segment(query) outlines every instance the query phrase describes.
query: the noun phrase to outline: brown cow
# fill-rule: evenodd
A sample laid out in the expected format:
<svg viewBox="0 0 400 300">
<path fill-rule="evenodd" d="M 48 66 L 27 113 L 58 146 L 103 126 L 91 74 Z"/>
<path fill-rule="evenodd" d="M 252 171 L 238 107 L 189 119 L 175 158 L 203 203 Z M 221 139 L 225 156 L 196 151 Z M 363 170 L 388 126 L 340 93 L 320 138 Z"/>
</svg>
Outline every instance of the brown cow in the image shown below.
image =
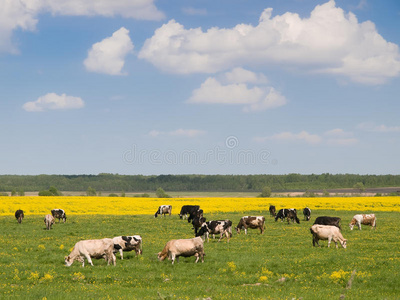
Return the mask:
<svg viewBox="0 0 400 300">
<path fill-rule="evenodd" d="M 196 237 L 191 239 L 183 239 L 171 240 L 167 242 L 162 251 L 158 253 L 158 257 L 159 261 L 164 261 L 167 256 L 169 260 L 172 260 L 172 264 L 174 264 L 175 260 L 178 262 L 180 256 L 186 257 L 195 256 L 196 258 L 195 264 L 197 263 L 200 257 L 203 263 L 204 261 L 204 252 L 203 241 L 201 237 Z"/>
<path fill-rule="evenodd" d="M 353 230 L 355 224 L 356 226 L 356 223 L 359 229 L 360 231 L 361 229 L 361 224 L 365 225 L 369 225 L 373 227 L 370 229 L 376 229 L 376 219 L 375 214 L 357 214 L 356 216 L 355 214 L 349 225 L 350 229 Z"/>
<path fill-rule="evenodd" d="M 244 228 L 245 234 L 247 234 L 247 228 L 255 229 L 259 228 L 262 234 L 264 233 L 265 223 L 265 217 L 263 216 L 245 216 L 240 219 L 240 220 L 236 228 L 238 234 L 240 234 L 241 229 Z"/>
</svg>

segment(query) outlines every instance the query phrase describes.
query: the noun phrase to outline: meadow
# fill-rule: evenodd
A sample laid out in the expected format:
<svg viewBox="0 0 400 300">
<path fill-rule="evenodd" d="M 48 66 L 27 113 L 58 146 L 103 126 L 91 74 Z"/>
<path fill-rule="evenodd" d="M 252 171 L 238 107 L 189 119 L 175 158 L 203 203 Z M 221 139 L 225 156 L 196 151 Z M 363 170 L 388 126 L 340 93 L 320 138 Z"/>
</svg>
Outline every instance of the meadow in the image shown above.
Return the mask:
<svg viewBox="0 0 400 300">
<path fill-rule="evenodd" d="M 398 197 L 332 198 L 237 199 L 233 198 L 177 199 L 142 199 L 71 197 L 0 197 L 0 299 L 10 299 L 23 297 L 28 299 L 216 299 L 337 299 L 342 296 L 348 299 L 400 299 L 399 212 Z M 213 240 L 205 244 L 205 263 L 194 264 L 195 257 L 181 258 L 178 264 L 172 265 L 170 261 L 158 262 L 156 255 L 169 239 L 193 237 L 192 225 L 178 217 L 180 207 L 186 204 L 200 204 L 207 219 L 230 219 L 236 225 L 242 215 L 264 215 L 266 219 L 266 232 L 261 236 L 258 230 L 249 230 L 248 235 L 234 233 L 230 242 Z M 64 256 L 68 255 L 77 240 L 139 234 L 143 237 L 143 255 L 138 257 L 132 252 L 125 252 L 123 261 L 117 253 L 117 266 L 106 266 L 105 260 L 94 260 L 94 267 L 88 266 L 82 267 L 77 261 L 70 267 L 64 267 Z M 322 248 L 314 248 L 309 228 L 315 218 L 322 215 L 342 217 L 343 236 L 348 239 L 348 249 L 327 248 L 327 241 L 320 241 Z M 278 207 L 294 207 L 299 210 L 306 204 L 312 209 L 312 220 L 306 223 L 300 215 L 300 224 L 275 221 L 268 214 L 269 203 Z M 350 230 L 347 225 L 354 214 L 360 212 L 375 212 L 377 216 L 377 229 Z M 52 208 L 64 208 L 67 213 L 67 223 L 56 223 L 50 231 L 45 230 L 43 218 Z M 153 218 L 159 204 L 173 204 L 172 216 Z M 22 224 L 18 224 L 13 215 L 17 208 L 25 209 L 25 217 Z"/>
</svg>

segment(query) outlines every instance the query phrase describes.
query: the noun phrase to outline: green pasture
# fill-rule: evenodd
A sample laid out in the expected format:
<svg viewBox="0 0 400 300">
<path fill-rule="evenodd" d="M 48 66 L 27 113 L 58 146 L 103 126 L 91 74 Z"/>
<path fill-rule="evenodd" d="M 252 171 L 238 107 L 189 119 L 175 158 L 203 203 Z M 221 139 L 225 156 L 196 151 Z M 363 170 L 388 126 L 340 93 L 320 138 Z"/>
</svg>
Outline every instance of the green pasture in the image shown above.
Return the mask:
<svg viewBox="0 0 400 300">
<path fill-rule="evenodd" d="M 215 239 L 205 243 L 205 263 L 194 264 L 195 258 L 180 258 L 179 263 L 172 265 L 170 261 L 158 262 L 156 255 L 170 239 L 194 237 L 191 224 L 175 215 L 155 218 L 151 216 L 91 215 L 69 216 L 65 224 L 56 223 L 50 231 L 45 230 L 43 216 L 27 215 L 20 225 L 13 216 L 0 216 L 0 299 L 216 299 L 340 299 L 400 299 L 400 271 L 399 212 L 377 212 L 377 231 L 363 225 L 363 231 L 350 231 L 347 225 L 355 211 L 313 211 L 312 221 L 297 224 L 274 221 L 266 211 L 246 212 L 246 215 L 264 215 L 266 219 L 266 232 L 261 236 L 258 230 L 249 230 L 248 235 L 234 233 L 230 243 L 225 240 L 219 243 Z M 64 266 L 64 258 L 78 240 L 140 234 L 143 238 L 143 255 L 138 257 L 132 252 L 125 252 L 122 262 L 117 254 L 117 266 L 106 266 L 105 260 L 94 260 L 94 267 L 76 262 L 70 267 Z M 316 216 L 323 215 L 342 217 L 342 235 L 349 240 L 347 249 L 331 247 L 327 249 L 327 241 L 320 241 L 322 248 L 314 248 L 309 228 Z M 229 218 L 236 225 L 243 214 L 235 213 L 205 213 L 207 220 Z"/>
</svg>

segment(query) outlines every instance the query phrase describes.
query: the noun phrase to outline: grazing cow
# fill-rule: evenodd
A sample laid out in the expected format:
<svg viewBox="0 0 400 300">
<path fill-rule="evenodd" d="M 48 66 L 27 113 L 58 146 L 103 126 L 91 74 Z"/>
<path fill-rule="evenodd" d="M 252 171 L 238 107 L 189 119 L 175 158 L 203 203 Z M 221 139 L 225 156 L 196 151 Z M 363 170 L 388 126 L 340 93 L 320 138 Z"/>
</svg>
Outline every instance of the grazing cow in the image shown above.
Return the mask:
<svg viewBox="0 0 400 300">
<path fill-rule="evenodd" d="M 236 228 L 238 234 L 240 234 L 240 231 L 243 227 L 246 235 L 247 233 L 247 228 L 255 229 L 259 228 L 262 234 L 264 233 L 265 223 L 265 217 L 263 216 L 245 216 L 240 219 L 240 220 Z"/>
<path fill-rule="evenodd" d="M 24 215 L 23 210 L 18 209 L 15 213 L 15 217 L 17 220 L 20 225 L 22 222 L 23 217 L 24 219 Z"/>
<path fill-rule="evenodd" d="M 289 209 L 287 215 L 287 221 L 289 225 L 291 219 L 294 224 L 295 220 L 298 225 L 300 222 L 298 217 L 297 216 L 297 212 L 294 208 L 294 211 L 293 209 Z"/>
<path fill-rule="evenodd" d="M 53 216 L 49 214 L 47 214 L 44 219 L 44 222 L 46 226 L 47 231 L 48 230 L 50 230 L 52 226 L 55 222 L 55 220 Z"/>
<path fill-rule="evenodd" d="M 180 219 L 185 218 L 189 215 L 190 215 L 192 211 L 196 211 L 199 210 L 200 206 L 196 205 L 185 205 L 183 206 L 182 207 L 179 215 L 180 217 Z"/>
<path fill-rule="evenodd" d="M 117 243 L 120 247 L 120 249 L 115 249 L 114 247 L 114 252 L 115 254 L 118 250 L 119 251 L 121 258 L 122 261 L 123 259 L 123 252 L 126 251 L 130 251 L 135 250 L 136 254 L 137 255 L 142 254 L 142 239 L 140 235 L 136 235 L 132 236 L 121 236 L 115 237 L 112 239 L 115 246 Z"/>
<path fill-rule="evenodd" d="M 198 217 L 196 216 L 193 220 L 192 222 L 193 228 L 195 232 L 195 236 L 197 236 L 198 229 L 202 226 L 205 221 L 206 223 L 206 218 L 202 217 Z"/>
<path fill-rule="evenodd" d="M 276 207 L 274 205 L 270 205 L 269 209 L 270 215 L 271 217 L 275 217 L 276 215 Z"/>
<path fill-rule="evenodd" d="M 376 229 L 376 219 L 375 214 L 356 214 L 358 215 L 354 215 L 349 225 L 350 229 L 353 230 L 355 224 L 356 226 L 356 223 L 359 229 L 360 231 L 361 229 L 361 224 L 365 225 L 369 225 L 372 226 L 371 229 Z"/>
<path fill-rule="evenodd" d="M 203 216 L 203 210 L 201 209 L 196 210 L 198 211 L 192 211 L 189 216 L 188 219 L 188 223 L 189 223 L 197 217 L 198 218 L 202 218 Z"/>
<path fill-rule="evenodd" d="M 225 235 L 229 243 L 229 240 L 232 235 L 232 222 L 229 220 L 218 220 L 216 221 L 209 221 L 204 223 L 201 227 L 199 231 L 196 235 L 197 236 L 202 236 L 207 239 L 208 243 L 209 241 L 209 234 L 212 234 L 214 239 L 215 238 L 215 234 L 220 234 L 220 239 L 217 241 L 220 242 L 223 238 Z"/>
<path fill-rule="evenodd" d="M 62 219 L 65 224 L 66 220 L 66 215 L 64 210 L 62 209 L 54 209 L 50 211 L 52 212 L 51 213 L 53 217 L 58 219 L 60 224 L 60 220 Z"/>
<path fill-rule="evenodd" d="M 309 221 L 311 217 L 311 209 L 307 207 L 303 209 L 304 220 L 307 221 Z"/>
<path fill-rule="evenodd" d="M 330 247 L 330 244 L 332 240 L 335 242 L 336 248 L 338 248 L 338 246 L 337 242 L 339 241 L 343 248 L 347 248 L 347 239 L 344 239 L 338 227 L 329 225 L 322 225 L 314 224 L 310 229 L 310 231 L 313 236 L 313 247 L 314 245 L 314 248 L 316 243 L 319 248 L 320 246 L 318 242 L 320 240 L 328 240 L 328 247 Z"/>
<path fill-rule="evenodd" d="M 285 217 L 286 219 L 289 212 L 290 211 L 294 211 L 296 214 L 297 217 L 297 210 L 293 208 L 290 209 L 280 209 L 276 215 L 275 217 L 275 221 L 278 221 L 276 220 L 281 219 L 281 221 L 284 221 Z"/>
<path fill-rule="evenodd" d="M 65 257 L 65 265 L 70 267 L 75 260 L 76 260 L 82 263 L 82 267 L 84 267 L 84 258 L 86 258 L 89 264 L 93 266 L 92 259 L 90 258 L 94 258 L 99 259 L 104 257 L 107 262 L 108 266 L 111 262 L 115 267 L 116 263 L 116 258 L 113 252 L 115 248 L 118 250 L 122 247 L 117 244 L 114 245 L 113 239 L 105 238 L 106 239 L 88 240 L 83 240 L 76 243 L 72 251 L 69 255 Z"/>
<path fill-rule="evenodd" d="M 158 257 L 159 261 L 164 261 L 167 256 L 169 260 L 172 260 L 172 264 L 174 264 L 175 260 L 178 262 L 180 256 L 186 257 L 195 256 L 196 258 L 195 264 L 197 263 L 200 257 L 203 263 L 204 261 L 204 252 L 203 241 L 201 237 L 196 237 L 191 239 L 183 239 L 171 240 L 167 242 L 162 251 L 158 253 Z"/>
<path fill-rule="evenodd" d="M 321 216 L 316 218 L 314 224 L 325 225 L 329 225 L 338 227 L 341 231 L 341 227 L 340 224 L 341 218 L 337 217 Z"/>
<path fill-rule="evenodd" d="M 154 216 L 155 217 L 157 217 L 159 213 L 160 215 L 163 214 L 165 218 L 166 213 L 167 214 L 171 215 L 172 207 L 171 205 L 160 205 L 158 209 Z"/>
</svg>

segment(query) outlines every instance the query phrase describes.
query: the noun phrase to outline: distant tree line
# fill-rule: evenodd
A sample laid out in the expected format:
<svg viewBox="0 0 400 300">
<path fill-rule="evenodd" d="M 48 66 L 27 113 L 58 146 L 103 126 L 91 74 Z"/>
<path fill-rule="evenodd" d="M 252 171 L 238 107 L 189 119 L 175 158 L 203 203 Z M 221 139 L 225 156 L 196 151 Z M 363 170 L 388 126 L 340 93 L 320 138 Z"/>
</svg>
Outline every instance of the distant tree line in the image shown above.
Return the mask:
<svg viewBox="0 0 400 300">
<path fill-rule="evenodd" d="M 304 175 L 295 173 L 283 175 L 163 175 L 155 176 L 133 175 L 125 175 L 102 173 L 97 175 L 0 175 L 0 192 L 21 191 L 39 191 L 48 190 L 52 187 L 56 187 L 60 191 L 87 191 L 92 189 L 98 192 L 107 191 L 143 192 L 154 191 L 161 187 L 166 191 L 236 191 L 240 192 L 247 191 L 262 192 L 265 187 L 269 187 L 273 192 L 316 190 L 343 188 L 353 188 L 357 184 L 362 184 L 364 188 L 391 187 L 400 187 L 400 175 L 368 175 L 346 174 L 328 174 L 330 173 Z"/>
</svg>

